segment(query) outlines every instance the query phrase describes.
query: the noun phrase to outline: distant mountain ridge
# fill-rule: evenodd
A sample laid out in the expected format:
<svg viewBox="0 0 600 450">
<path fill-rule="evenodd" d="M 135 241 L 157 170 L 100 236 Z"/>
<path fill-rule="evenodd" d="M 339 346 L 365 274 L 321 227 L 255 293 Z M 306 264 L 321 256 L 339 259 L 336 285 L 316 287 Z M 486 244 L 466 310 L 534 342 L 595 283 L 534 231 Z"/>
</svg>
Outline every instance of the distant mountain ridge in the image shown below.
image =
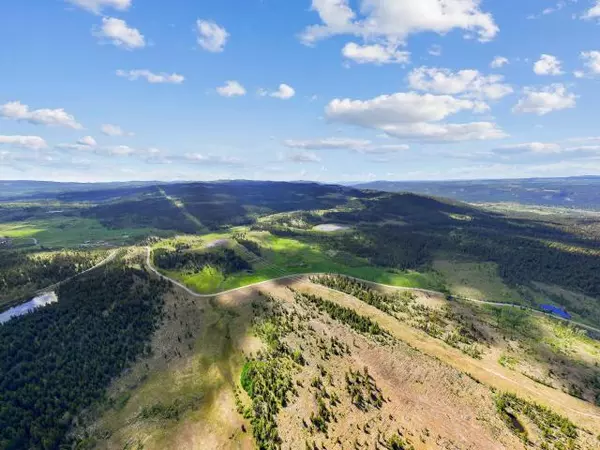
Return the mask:
<svg viewBox="0 0 600 450">
<path fill-rule="evenodd" d="M 472 203 L 494 203 L 505 202 L 556 207 L 563 207 L 600 210 L 600 176 L 587 176 L 556 178 L 541 178 L 490 180 L 438 181 L 377 181 L 353 184 L 353 188 L 368 189 L 389 192 L 408 192 L 439 197 L 444 197 L 460 201 Z"/>
<path fill-rule="evenodd" d="M 17 181 L 0 181 L 0 201 L 48 199 L 52 198 L 71 201 L 78 197 L 83 201 L 89 192 L 94 200 L 99 200 L 126 196 L 139 193 L 154 186 L 169 186 L 202 185 L 208 187 L 217 185 L 224 186 L 262 186 L 272 183 L 274 188 L 290 185 L 303 186 L 337 186 L 341 189 L 365 189 L 388 192 L 406 192 L 437 197 L 442 197 L 469 203 L 494 203 L 505 202 L 535 205 L 600 210 L 600 176 L 590 175 L 574 177 L 480 180 L 438 181 L 384 181 L 341 183 L 323 183 L 307 181 L 285 182 L 242 180 L 228 180 L 199 182 L 191 181 L 138 181 L 89 183 L 15 180 Z"/>
<path fill-rule="evenodd" d="M 139 187 L 150 186 L 158 184 L 167 184 L 154 181 L 105 182 L 92 183 L 74 182 L 31 181 L 29 180 L 0 180 L 0 199 L 4 200 L 29 197 L 32 198 L 46 197 L 50 194 L 57 194 L 67 192 L 73 192 L 92 191 L 108 189 L 114 189 L 130 187 Z"/>
</svg>

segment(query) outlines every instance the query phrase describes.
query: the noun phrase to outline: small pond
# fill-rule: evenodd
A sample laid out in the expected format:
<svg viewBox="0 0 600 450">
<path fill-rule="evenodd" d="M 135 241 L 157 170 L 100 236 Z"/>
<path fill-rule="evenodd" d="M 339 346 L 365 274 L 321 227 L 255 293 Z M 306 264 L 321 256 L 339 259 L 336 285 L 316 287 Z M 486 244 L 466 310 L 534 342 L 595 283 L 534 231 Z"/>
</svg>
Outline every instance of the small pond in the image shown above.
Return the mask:
<svg viewBox="0 0 600 450">
<path fill-rule="evenodd" d="M 346 225 L 336 224 L 322 224 L 314 227 L 313 226 L 313 230 L 318 231 L 327 232 L 331 232 L 342 231 L 350 229 L 350 227 Z"/>
<path fill-rule="evenodd" d="M 4 323 L 15 317 L 21 316 L 25 314 L 29 313 L 36 309 L 58 301 L 58 298 L 55 292 L 50 292 L 48 293 L 44 293 L 23 304 L 14 307 L 0 314 L 0 324 Z"/>
<path fill-rule="evenodd" d="M 212 248 L 225 246 L 229 243 L 228 239 L 218 239 L 206 244 L 205 247 L 206 248 Z"/>
</svg>

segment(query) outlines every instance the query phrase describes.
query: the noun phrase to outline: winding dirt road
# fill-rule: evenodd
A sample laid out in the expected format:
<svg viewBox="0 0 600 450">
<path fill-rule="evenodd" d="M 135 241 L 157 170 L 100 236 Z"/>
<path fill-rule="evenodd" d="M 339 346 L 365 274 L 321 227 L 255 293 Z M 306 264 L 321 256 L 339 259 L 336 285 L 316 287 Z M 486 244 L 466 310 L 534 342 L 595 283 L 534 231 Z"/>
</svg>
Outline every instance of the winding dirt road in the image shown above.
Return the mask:
<svg viewBox="0 0 600 450">
<path fill-rule="evenodd" d="M 74 279 L 85 274 L 105 265 L 114 260 L 118 253 L 118 250 L 113 250 L 106 258 L 94 266 L 73 276 L 47 287 L 40 289 L 35 293 L 38 294 L 52 290 L 55 290 L 59 286 L 64 283 Z"/>
<path fill-rule="evenodd" d="M 150 256 L 151 252 L 150 247 L 146 247 L 146 264 L 149 269 L 158 276 L 169 281 L 182 289 L 192 296 L 198 298 L 210 298 L 230 294 L 238 291 L 255 287 L 275 281 L 294 279 L 301 280 L 311 276 L 326 275 L 335 275 L 331 273 L 313 273 L 291 274 L 236 288 L 211 294 L 200 294 L 190 289 L 180 282 L 163 274 L 152 265 Z M 485 301 L 466 297 L 455 297 L 459 299 L 474 303 L 493 306 L 515 308 L 528 311 L 535 314 L 560 320 L 600 334 L 600 329 L 594 327 L 586 324 L 552 315 L 529 307 L 514 304 Z M 435 295 L 445 296 L 445 293 L 438 291 L 416 288 L 403 287 L 388 285 L 359 278 L 343 274 L 341 275 L 375 286 L 405 291 L 409 291 L 420 292 Z"/>
</svg>

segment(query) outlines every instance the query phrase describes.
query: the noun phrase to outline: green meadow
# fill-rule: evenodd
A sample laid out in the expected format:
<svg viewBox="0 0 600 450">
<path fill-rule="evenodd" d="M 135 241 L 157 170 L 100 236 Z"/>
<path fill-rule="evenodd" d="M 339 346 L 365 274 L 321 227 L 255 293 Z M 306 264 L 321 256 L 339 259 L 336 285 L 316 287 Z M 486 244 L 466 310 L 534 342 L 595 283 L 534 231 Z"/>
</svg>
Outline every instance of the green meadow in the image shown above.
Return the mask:
<svg viewBox="0 0 600 450">
<path fill-rule="evenodd" d="M 205 246 L 219 239 L 229 239 L 227 245 L 250 261 L 254 271 L 236 273 L 226 276 L 215 267 L 206 267 L 199 273 L 190 274 L 173 271 L 162 271 L 167 275 L 178 280 L 198 293 L 207 294 L 215 293 L 290 275 L 308 273 L 336 273 L 348 275 L 371 281 L 394 286 L 439 290 L 444 288 L 441 278 L 434 272 L 423 273 L 412 271 L 402 271 L 373 266 L 365 259 L 341 252 L 334 252 L 323 249 L 317 244 L 307 240 L 276 236 L 266 232 L 248 232 L 247 237 L 260 244 L 261 256 L 252 256 L 241 248 L 227 233 L 214 233 L 197 237 L 182 236 L 157 243 L 154 248 L 160 247 L 173 249 L 178 242 L 193 246 L 188 251 L 212 251 Z"/>
<path fill-rule="evenodd" d="M 164 234 L 166 233 L 146 228 L 116 229 L 108 229 L 96 220 L 76 217 L 58 217 L 49 219 L 25 221 L 19 222 L 0 223 L 0 236 L 23 239 L 37 239 L 40 245 L 46 248 L 65 248 L 76 247 L 88 241 L 96 242 L 103 241 L 116 245 L 122 245 L 131 243 L 139 239 L 152 234 Z"/>
</svg>

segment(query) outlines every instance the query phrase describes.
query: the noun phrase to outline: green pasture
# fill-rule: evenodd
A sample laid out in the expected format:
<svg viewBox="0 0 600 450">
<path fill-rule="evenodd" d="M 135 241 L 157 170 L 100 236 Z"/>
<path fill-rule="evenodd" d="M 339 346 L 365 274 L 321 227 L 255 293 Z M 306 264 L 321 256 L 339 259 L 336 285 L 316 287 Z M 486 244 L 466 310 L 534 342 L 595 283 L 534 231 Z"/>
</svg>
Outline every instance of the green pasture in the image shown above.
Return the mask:
<svg viewBox="0 0 600 450">
<path fill-rule="evenodd" d="M 0 223 L 0 236 L 23 239 L 37 239 L 41 247 L 54 248 L 77 247 L 87 241 L 104 241 L 114 245 L 129 244 L 140 238 L 154 234 L 166 234 L 155 230 L 145 228 L 125 229 L 108 229 L 96 220 L 74 217 L 58 217 L 49 219 L 6 223 Z"/>
</svg>

